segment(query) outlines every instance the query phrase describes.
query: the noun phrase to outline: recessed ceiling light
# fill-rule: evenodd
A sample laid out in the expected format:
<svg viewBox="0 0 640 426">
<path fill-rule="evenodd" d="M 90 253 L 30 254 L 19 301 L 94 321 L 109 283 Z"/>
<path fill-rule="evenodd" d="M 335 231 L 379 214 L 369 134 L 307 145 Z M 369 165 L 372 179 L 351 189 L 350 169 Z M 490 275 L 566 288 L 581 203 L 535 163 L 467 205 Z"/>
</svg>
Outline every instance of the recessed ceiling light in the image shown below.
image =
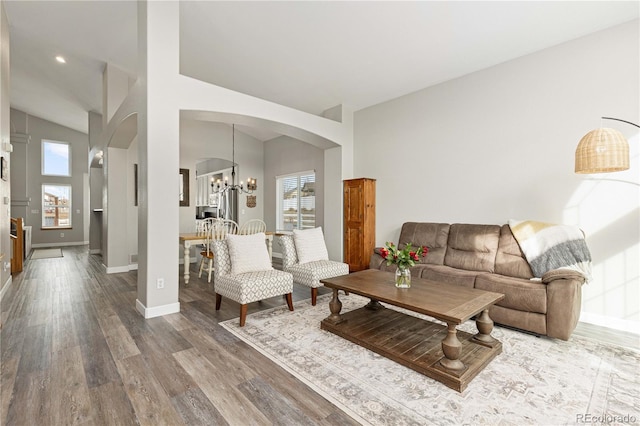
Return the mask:
<svg viewBox="0 0 640 426">
<path fill-rule="evenodd" d="M 60 56 L 56 56 L 55 60 L 56 59 L 59 63 L 66 63 L 66 61 L 64 57 Z"/>
</svg>

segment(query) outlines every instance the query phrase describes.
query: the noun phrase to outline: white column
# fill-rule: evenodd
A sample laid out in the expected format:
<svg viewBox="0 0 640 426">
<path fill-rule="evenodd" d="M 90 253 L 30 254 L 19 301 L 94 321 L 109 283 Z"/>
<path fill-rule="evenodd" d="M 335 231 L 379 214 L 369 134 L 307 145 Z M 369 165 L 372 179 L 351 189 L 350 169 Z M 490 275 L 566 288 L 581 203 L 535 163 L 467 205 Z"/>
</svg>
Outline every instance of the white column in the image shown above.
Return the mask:
<svg viewBox="0 0 640 426">
<path fill-rule="evenodd" d="M 127 177 L 127 151 L 119 148 L 108 148 L 104 154 L 104 162 L 103 167 L 106 172 L 107 203 L 103 213 L 103 221 L 106 221 L 106 237 L 108 242 L 105 246 L 106 250 L 102 252 L 103 260 L 107 273 L 127 272 L 129 268 L 127 237 L 128 233 L 127 222 L 127 193 L 125 189 L 128 184 Z"/>
<path fill-rule="evenodd" d="M 175 81 L 179 74 L 179 2 L 150 2 L 138 2 L 139 76 L 142 92 L 138 118 L 139 168 L 138 263 L 138 293 L 137 308 L 147 318 L 179 311 L 178 288 L 179 180 L 179 115 Z"/>
</svg>

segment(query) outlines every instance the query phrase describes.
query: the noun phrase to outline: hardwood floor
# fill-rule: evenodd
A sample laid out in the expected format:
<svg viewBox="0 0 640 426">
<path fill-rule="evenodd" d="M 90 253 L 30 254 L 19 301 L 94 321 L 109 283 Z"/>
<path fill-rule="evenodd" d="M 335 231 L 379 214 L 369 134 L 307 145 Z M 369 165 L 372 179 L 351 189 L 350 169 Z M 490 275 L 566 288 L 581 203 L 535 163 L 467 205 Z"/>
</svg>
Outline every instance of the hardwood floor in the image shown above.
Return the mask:
<svg viewBox="0 0 640 426">
<path fill-rule="evenodd" d="M 0 312 L 2 323 L 0 339 L 1 370 L 0 375 L 0 425 L 57 425 L 78 424 L 105 425 L 154 424 L 260 425 L 267 424 L 350 425 L 356 422 L 300 381 L 218 325 L 220 321 L 239 317 L 239 305 L 223 298 L 222 310 L 215 312 L 215 296 L 205 279 L 199 280 L 193 266 L 189 288 L 180 285 L 181 313 L 145 320 L 135 309 L 137 272 L 105 274 L 100 256 L 90 255 L 85 247 L 63 248 L 64 258 L 30 260 L 26 264 L 25 271 L 17 276 L 3 298 Z M 249 313 L 286 303 L 280 297 L 249 305 Z M 294 290 L 294 302 L 310 297 L 309 290 L 301 287 Z"/>
<path fill-rule="evenodd" d="M 105 274 L 100 256 L 89 255 L 86 247 L 63 248 L 64 258 L 30 260 L 26 263 L 24 272 L 15 277 L 0 306 L 0 425 L 65 425 L 69 424 L 110 425 L 148 424 L 157 425 L 249 425 L 277 424 L 282 425 L 348 425 L 357 423 L 307 386 L 218 325 L 220 321 L 239 317 L 239 305 L 224 298 L 221 311 L 215 312 L 215 296 L 205 279 L 198 279 L 193 264 L 189 288 L 180 287 L 181 313 L 145 320 L 135 309 L 137 273 Z M 580 323 L 575 334 L 638 348 L 638 335 L 618 334 L 612 330 Z M 281 297 L 249 305 L 249 313 L 286 303 Z M 309 288 L 295 287 L 294 302 L 310 297 Z"/>
</svg>

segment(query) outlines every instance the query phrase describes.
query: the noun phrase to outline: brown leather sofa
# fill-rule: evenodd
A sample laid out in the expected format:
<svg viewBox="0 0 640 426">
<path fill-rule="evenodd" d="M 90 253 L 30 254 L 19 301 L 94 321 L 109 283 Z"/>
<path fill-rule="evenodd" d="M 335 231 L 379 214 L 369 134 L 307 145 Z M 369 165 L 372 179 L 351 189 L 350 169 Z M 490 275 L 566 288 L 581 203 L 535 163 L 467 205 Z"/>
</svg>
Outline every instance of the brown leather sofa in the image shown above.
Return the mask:
<svg viewBox="0 0 640 426">
<path fill-rule="evenodd" d="M 567 340 L 577 325 L 581 309 L 581 286 L 586 281 L 583 275 L 575 271 L 560 269 L 547 272 L 540 281 L 532 281 L 533 275 L 508 225 L 425 223 L 407 222 L 402 225 L 398 246 L 402 249 L 408 242 L 415 246 L 428 246 L 429 254 L 411 269 L 412 277 L 420 277 L 452 285 L 466 286 L 504 294 L 505 298 L 490 309 L 490 315 L 495 323 L 517 328 L 541 335 Z M 376 248 L 370 259 L 370 268 L 384 270 L 395 271 L 395 264 L 388 267 Z"/>
</svg>

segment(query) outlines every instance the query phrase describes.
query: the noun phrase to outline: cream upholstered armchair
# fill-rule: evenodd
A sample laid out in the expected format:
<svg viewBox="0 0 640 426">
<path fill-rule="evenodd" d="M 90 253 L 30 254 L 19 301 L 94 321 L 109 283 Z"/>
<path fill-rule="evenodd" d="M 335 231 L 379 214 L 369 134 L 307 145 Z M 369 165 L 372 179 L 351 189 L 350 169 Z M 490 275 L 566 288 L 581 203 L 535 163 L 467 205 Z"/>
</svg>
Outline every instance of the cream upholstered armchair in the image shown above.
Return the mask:
<svg viewBox="0 0 640 426">
<path fill-rule="evenodd" d="M 337 276 L 349 274 L 349 264 L 329 260 L 328 255 L 321 227 L 307 230 L 294 230 L 293 234 L 281 235 L 280 240 L 282 251 L 283 270 L 292 274 L 294 282 L 311 288 L 312 306 L 316 305 L 318 290 L 322 285 L 319 280 Z"/>
<path fill-rule="evenodd" d="M 240 327 L 244 326 L 247 313 L 247 304 L 276 296 L 285 295 L 289 310 L 293 311 L 292 297 L 293 285 L 293 276 L 289 273 L 273 269 L 270 261 L 265 243 L 265 233 L 258 233 L 251 235 L 227 235 L 226 240 L 214 240 L 211 245 L 214 256 L 214 290 L 216 294 L 216 310 L 220 309 L 222 297 L 228 298 L 240 304 Z"/>
<path fill-rule="evenodd" d="M 203 250 L 201 253 L 201 259 L 198 276 L 199 279 L 203 271 L 205 260 L 208 262 L 207 273 L 208 271 L 208 282 L 211 282 L 211 277 L 213 270 L 213 253 L 211 249 L 211 244 L 213 240 L 224 240 L 228 234 L 238 234 L 238 226 L 236 222 L 232 220 L 222 219 L 211 219 L 205 219 L 199 226 L 197 232 L 205 235 L 205 245 Z"/>
</svg>

